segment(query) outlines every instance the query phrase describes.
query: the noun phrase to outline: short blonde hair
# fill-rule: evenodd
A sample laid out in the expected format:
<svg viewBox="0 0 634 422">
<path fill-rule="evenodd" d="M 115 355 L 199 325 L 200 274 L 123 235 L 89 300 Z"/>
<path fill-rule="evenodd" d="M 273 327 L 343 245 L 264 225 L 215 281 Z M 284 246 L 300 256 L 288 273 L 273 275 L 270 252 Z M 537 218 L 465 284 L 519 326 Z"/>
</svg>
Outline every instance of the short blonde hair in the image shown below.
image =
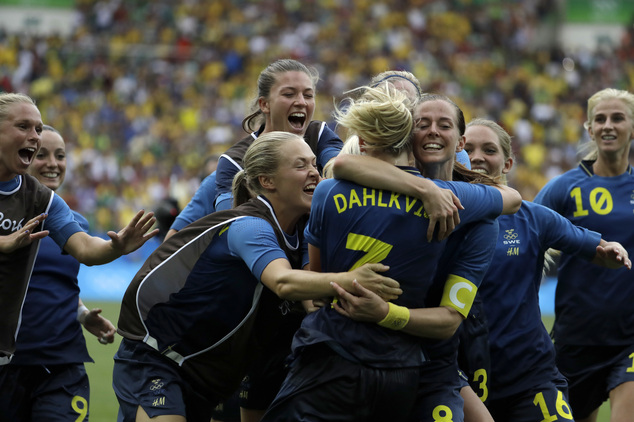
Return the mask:
<svg viewBox="0 0 634 422">
<path fill-rule="evenodd" d="M 374 148 L 393 153 L 399 153 L 406 148 L 410 148 L 410 139 L 413 128 L 413 119 L 411 110 L 412 104 L 406 94 L 394 88 L 391 84 L 384 83 L 376 87 L 363 87 L 359 89 L 364 93 L 357 99 L 349 99 L 348 107 L 342 110 L 338 108 L 335 111 L 335 119 L 339 125 L 345 127 L 350 135 L 355 135 L 362 139 L 369 148 Z"/>
</svg>

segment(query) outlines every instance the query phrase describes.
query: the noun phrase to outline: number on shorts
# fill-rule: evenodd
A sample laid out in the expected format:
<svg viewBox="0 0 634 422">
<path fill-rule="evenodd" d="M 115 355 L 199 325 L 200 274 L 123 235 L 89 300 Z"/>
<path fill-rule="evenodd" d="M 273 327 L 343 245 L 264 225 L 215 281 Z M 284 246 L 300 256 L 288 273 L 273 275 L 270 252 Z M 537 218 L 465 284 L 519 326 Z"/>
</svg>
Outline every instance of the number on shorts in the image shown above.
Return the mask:
<svg viewBox="0 0 634 422">
<path fill-rule="evenodd" d="M 633 362 L 631 367 L 627 368 L 626 372 L 634 372 L 634 353 L 633 353 L 629 355 L 629 358 L 633 359 Z"/>
<path fill-rule="evenodd" d="M 486 370 L 482 368 L 474 371 L 474 382 L 478 382 L 479 390 L 481 391 L 477 394 L 483 403 L 488 399 L 488 390 L 487 383 L 488 379 Z"/>
<path fill-rule="evenodd" d="M 439 405 L 434 408 L 432 415 L 434 422 L 453 422 L 452 418 L 453 416 L 451 409 L 447 406 L 443 405 Z"/>
<path fill-rule="evenodd" d="M 80 396 L 74 396 L 71 402 L 71 406 L 73 410 L 79 414 L 75 422 L 80 422 L 84 421 L 88 413 L 88 403 L 86 399 Z"/>
<path fill-rule="evenodd" d="M 542 392 L 536 394 L 534 401 L 535 405 L 540 407 L 540 409 L 544 418 L 541 422 L 552 422 L 558 419 L 557 415 L 551 415 L 548 409 L 544 396 Z M 562 392 L 558 391 L 556 403 L 556 408 L 557 414 L 565 419 L 571 420 L 573 419 L 571 411 L 568 404 L 564 398 Z"/>
</svg>

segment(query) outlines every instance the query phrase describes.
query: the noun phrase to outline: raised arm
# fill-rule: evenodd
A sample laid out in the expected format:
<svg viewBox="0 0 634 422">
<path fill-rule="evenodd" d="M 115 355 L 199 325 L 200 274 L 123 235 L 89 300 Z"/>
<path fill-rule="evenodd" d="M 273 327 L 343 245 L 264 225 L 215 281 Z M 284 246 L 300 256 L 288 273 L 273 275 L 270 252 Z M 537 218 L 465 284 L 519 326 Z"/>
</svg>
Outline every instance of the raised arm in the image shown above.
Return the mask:
<svg viewBox="0 0 634 422">
<path fill-rule="evenodd" d="M 460 222 L 458 211 L 462 207 L 458 198 L 449 190 L 440 188 L 429 179 L 419 177 L 409 174 L 386 162 L 373 157 L 347 154 L 343 154 L 336 157 L 333 166 L 333 173 L 336 178 L 348 180 L 365 186 L 397 192 L 420 199 L 423 203 L 430 222 L 427 236 L 428 242 L 432 239 L 434 231 L 438 225 L 438 239 L 442 240 L 448 236 Z"/>
<path fill-rule="evenodd" d="M 153 212 L 145 214 L 142 209 L 133 218 L 128 225 L 118 232 L 110 231 L 107 233 L 111 240 L 105 240 L 80 231 L 75 233 L 69 238 L 64 247 L 67 252 L 80 262 L 86 265 L 98 265 L 110 262 L 141 247 L 146 241 L 153 237 L 158 233 L 158 229 L 148 232 L 154 224 L 156 220 Z"/>
<path fill-rule="evenodd" d="M 382 276 L 378 273 L 386 271 L 390 268 L 381 264 L 366 264 L 350 272 L 334 273 L 322 273 L 311 271 L 292 269 L 287 259 L 277 259 L 270 262 L 263 271 L 261 275 L 262 283 L 283 299 L 296 300 L 316 299 L 335 295 L 335 291 L 331 283 L 335 282 L 345 289 L 353 290 L 353 279 L 360 283 L 387 300 L 396 299 L 402 292 L 398 282 L 388 277 Z"/>
</svg>

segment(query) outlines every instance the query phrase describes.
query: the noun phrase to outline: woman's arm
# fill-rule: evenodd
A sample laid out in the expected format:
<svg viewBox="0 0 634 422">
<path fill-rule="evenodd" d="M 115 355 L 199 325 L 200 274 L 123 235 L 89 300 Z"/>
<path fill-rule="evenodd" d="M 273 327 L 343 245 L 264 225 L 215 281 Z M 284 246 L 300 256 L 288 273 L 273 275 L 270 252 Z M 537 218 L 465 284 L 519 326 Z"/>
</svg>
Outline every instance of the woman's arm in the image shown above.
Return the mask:
<svg viewBox="0 0 634 422">
<path fill-rule="evenodd" d="M 520 208 L 522 201 L 522 197 L 518 191 L 505 185 L 494 185 L 493 187 L 499 190 L 502 196 L 503 200 L 503 208 L 502 213 L 503 215 L 512 214 L 516 213 Z"/>
<path fill-rule="evenodd" d="M 102 309 L 96 308 L 89 310 L 79 297 L 78 306 L 78 314 L 77 318 L 83 327 L 97 338 L 101 344 L 106 344 L 113 343 L 116 330 L 112 323 L 101 315 Z"/>
<path fill-rule="evenodd" d="M 601 238 L 600 244 L 597 247 L 597 252 L 592 262 L 605 267 L 615 269 L 624 266 L 629 270 L 632 266 L 627 250 L 618 242 L 608 242 Z"/>
<path fill-rule="evenodd" d="M 439 339 L 446 339 L 452 337 L 464 319 L 456 309 L 446 306 L 439 307 L 410 309 L 409 321 L 400 331 L 416 336 Z M 332 284 L 339 298 L 334 305 L 335 310 L 341 314 L 358 321 L 373 322 L 378 323 L 386 318 L 389 310 L 388 303 L 369 290 L 362 287 L 359 283 L 353 282 L 354 290 L 350 292 L 346 291 L 336 284 Z"/>
<path fill-rule="evenodd" d="M 429 217 L 429 227 L 427 235 L 428 242 L 432 240 L 435 229 L 438 225 L 438 240 L 446 239 L 460 221 L 458 211 L 462 207 L 458 198 L 449 190 L 440 188 L 429 179 L 415 176 L 407 173 L 388 163 L 373 157 L 347 154 L 343 154 L 336 157 L 333 166 L 333 173 L 336 178 L 348 180 L 365 186 L 397 192 L 420 199 L 424 204 L 426 213 Z"/>
<path fill-rule="evenodd" d="M 80 231 L 71 235 L 64 247 L 65 252 L 66 251 L 81 263 L 88 265 L 98 265 L 110 262 L 141 247 L 146 241 L 153 237 L 158 233 L 158 229 L 148 232 L 154 224 L 156 220 L 152 211 L 146 214 L 141 209 L 133 218 L 128 225 L 118 232 L 110 231 L 107 233 L 111 240 L 105 240 Z"/>
<path fill-rule="evenodd" d="M 288 260 L 279 258 L 270 262 L 263 271 L 260 278 L 261 282 L 282 299 L 297 300 L 316 299 L 336 295 L 332 283 L 336 283 L 345 289 L 352 289 L 354 280 L 388 301 L 395 299 L 402 293 L 398 282 L 388 277 L 381 276 L 379 272 L 386 272 L 390 268 L 382 264 L 366 264 L 350 272 L 332 273 L 322 273 L 310 271 L 292 269 Z"/>
</svg>

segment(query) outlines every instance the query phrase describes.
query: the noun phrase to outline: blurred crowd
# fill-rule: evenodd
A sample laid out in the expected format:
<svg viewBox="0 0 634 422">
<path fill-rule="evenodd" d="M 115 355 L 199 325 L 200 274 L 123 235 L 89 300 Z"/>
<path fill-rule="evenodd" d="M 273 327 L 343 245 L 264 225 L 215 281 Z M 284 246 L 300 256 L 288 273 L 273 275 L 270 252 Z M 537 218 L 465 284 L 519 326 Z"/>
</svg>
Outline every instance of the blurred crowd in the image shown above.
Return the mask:
<svg viewBox="0 0 634 422">
<path fill-rule="evenodd" d="M 530 200 L 549 178 L 573 167 L 578 161 L 578 146 L 588 140 L 583 128 L 587 97 L 605 86 L 631 90 L 634 83 L 634 25 L 630 25 L 618 44 L 605 43 L 593 50 L 564 51 L 556 42 L 557 27 L 562 23 L 562 11 L 551 0 L 519 0 L 499 2 L 471 0 L 438 1 L 434 0 L 229 0 L 215 1 L 193 0 L 77 0 L 71 36 L 15 34 L 0 31 L 0 90 L 24 92 L 36 99 L 45 123 L 56 127 L 65 137 L 68 153 L 68 174 L 62 195 L 72 207 L 88 218 L 95 232 L 122 226 L 138 208 L 150 209 L 167 196 L 175 197 L 182 208 L 188 202 L 203 177 L 213 169 L 215 157 L 244 135 L 241 124 L 254 102 L 256 78 L 261 70 L 274 59 L 289 57 L 317 67 L 320 72 L 315 118 L 326 121 L 334 128 L 330 112 L 347 90 L 367 83 L 371 76 L 389 69 L 409 70 L 419 77 L 425 90 L 449 95 L 463 108 L 466 118 L 487 117 L 496 120 L 513 135 L 516 164 L 508 182 Z"/>
</svg>

